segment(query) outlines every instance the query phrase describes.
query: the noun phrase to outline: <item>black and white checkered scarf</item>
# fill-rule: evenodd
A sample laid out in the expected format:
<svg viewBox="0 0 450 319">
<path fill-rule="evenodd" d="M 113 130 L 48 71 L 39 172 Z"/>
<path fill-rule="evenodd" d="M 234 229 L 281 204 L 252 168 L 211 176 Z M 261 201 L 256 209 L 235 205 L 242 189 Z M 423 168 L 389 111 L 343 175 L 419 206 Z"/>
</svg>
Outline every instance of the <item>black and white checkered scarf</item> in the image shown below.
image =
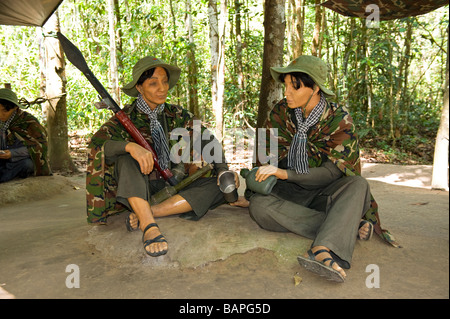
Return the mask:
<svg viewBox="0 0 450 319">
<path fill-rule="evenodd" d="M 140 93 L 136 102 L 136 106 L 139 110 L 147 115 L 150 121 L 150 129 L 152 137 L 154 144 L 154 148 L 158 158 L 159 165 L 163 170 L 168 168 L 169 162 L 169 149 L 167 141 L 165 137 L 164 129 L 161 124 L 157 119 L 158 115 L 162 113 L 164 109 L 165 105 L 164 103 L 159 105 L 153 110 L 150 108 L 143 98 Z"/>
<path fill-rule="evenodd" d="M 2 150 L 6 149 L 6 130 L 9 128 L 10 124 L 13 120 L 17 112 L 17 108 L 16 108 L 9 118 L 4 122 L 0 120 L 0 150 Z"/>
<path fill-rule="evenodd" d="M 304 121 L 302 114 L 302 107 L 295 108 L 294 111 L 297 121 L 297 131 L 294 136 L 289 149 L 287 158 L 288 162 L 288 168 L 293 169 L 299 174 L 309 174 L 309 168 L 307 148 L 307 133 L 310 127 L 318 122 L 324 110 L 326 104 L 326 100 L 323 94 L 321 93 L 320 101 L 314 108 L 306 119 Z"/>
</svg>

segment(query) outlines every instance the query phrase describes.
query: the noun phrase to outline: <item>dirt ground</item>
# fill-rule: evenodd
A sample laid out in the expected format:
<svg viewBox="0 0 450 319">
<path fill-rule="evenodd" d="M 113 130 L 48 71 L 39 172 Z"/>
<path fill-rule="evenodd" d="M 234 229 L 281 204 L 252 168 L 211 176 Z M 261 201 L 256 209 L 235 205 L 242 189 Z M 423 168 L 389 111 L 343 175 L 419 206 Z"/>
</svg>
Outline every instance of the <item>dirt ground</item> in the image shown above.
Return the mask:
<svg viewBox="0 0 450 319">
<path fill-rule="evenodd" d="M 271 299 L 449 299 L 449 191 L 430 190 L 431 167 L 424 165 L 406 166 L 364 163 L 363 172 L 380 207 L 381 226 L 392 233 L 403 248 L 391 247 L 375 235 L 370 241 L 357 241 L 351 268 L 347 272 L 346 282 L 341 284 L 333 283 L 306 271 L 298 265 L 296 257 L 308 250 L 311 240 L 293 234 L 268 232 L 259 228 L 249 217 L 247 209 L 224 205 L 210 212 L 198 222 L 172 217 L 157 220 L 169 243 L 169 253 L 162 257 L 154 258 L 144 255 L 140 232 L 127 233 L 124 223 L 125 214 L 111 217 L 107 226 L 91 226 L 86 223 L 84 175 L 66 177 L 55 175 L 0 184 L 0 298 L 14 297 L 18 299 L 95 299 L 99 298 L 114 299 L 179 299 L 179 307 L 171 311 L 179 312 L 186 300 L 201 299 L 262 299 L 269 304 Z M 295 279 L 302 281 L 296 286 Z"/>
</svg>

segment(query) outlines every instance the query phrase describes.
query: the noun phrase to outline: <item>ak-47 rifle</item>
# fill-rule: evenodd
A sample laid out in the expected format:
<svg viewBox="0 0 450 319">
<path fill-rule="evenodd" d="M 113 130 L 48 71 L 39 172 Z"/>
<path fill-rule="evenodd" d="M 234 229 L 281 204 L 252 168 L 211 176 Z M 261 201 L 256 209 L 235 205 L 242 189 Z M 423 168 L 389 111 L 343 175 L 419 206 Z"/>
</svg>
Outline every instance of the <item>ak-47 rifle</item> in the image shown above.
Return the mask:
<svg viewBox="0 0 450 319">
<path fill-rule="evenodd" d="M 76 46 L 72 43 L 61 33 L 57 31 L 57 36 L 61 44 L 67 58 L 71 63 L 83 73 L 96 90 L 102 99 L 103 103 L 107 106 L 108 109 L 112 110 L 117 118 L 127 131 L 138 144 L 152 153 L 154 162 L 154 166 L 163 178 L 172 186 L 176 185 L 179 182 L 168 168 L 163 170 L 159 165 L 157 155 L 155 151 L 131 121 L 124 111 L 120 109 L 120 108 L 89 68 L 82 54 Z"/>
</svg>

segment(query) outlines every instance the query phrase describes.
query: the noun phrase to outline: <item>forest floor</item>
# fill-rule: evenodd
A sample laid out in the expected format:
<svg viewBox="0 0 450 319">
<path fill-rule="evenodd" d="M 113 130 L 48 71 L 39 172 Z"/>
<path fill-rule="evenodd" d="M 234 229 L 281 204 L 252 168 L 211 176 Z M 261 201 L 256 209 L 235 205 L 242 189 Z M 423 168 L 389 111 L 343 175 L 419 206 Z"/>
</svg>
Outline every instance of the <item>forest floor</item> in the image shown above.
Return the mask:
<svg viewBox="0 0 450 319">
<path fill-rule="evenodd" d="M 379 138 L 370 138 L 361 143 L 361 157 L 365 162 L 382 163 L 409 165 L 432 165 L 434 149 L 434 141 L 427 143 L 415 143 L 407 149 L 400 151 L 398 146 L 396 150 L 382 150 L 376 145 L 381 142 Z M 70 133 L 70 149 L 71 155 L 77 167 L 83 169 L 85 164 L 88 139 L 86 136 L 84 131 L 74 131 Z"/>
<path fill-rule="evenodd" d="M 83 159 L 79 158 L 81 173 L 68 176 L 57 174 L 50 177 L 31 178 L 0 184 L 0 192 L 7 201 L 0 204 L 0 297 L 13 297 L 21 299 L 98 299 L 180 299 L 164 314 L 179 313 L 186 304 L 207 305 L 208 301 L 195 301 L 195 299 L 216 299 L 215 310 L 223 313 L 227 299 L 258 299 L 272 308 L 271 312 L 284 311 L 271 299 L 449 299 L 449 202 L 448 191 L 431 190 L 431 165 L 400 165 L 375 163 L 365 157 L 363 161 L 363 175 L 369 182 L 372 192 L 380 207 L 381 226 L 391 232 L 403 248 L 391 247 L 375 235 L 370 241 L 357 241 L 351 268 L 347 272 L 346 282 L 342 284 L 333 283 L 306 271 L 298 265 L 296 257 L 308 250 L 311 240 L 288 233 L 274 233 L 260 229 L 249 216 L 247 209 L 223 205 L 211 211 L 197 223 L 177 217 L 161 218 L 158 223 L 169 242 L 169 252 L 164 257 L 152 258 L 143 253 L 140 232 L 127 233 L 124 223 L 125 213 L 110 217 L 107 226 L 91 226 L 86 223 Z M 297 302 L 287 307 L 298 307 Z"/>
</svg>

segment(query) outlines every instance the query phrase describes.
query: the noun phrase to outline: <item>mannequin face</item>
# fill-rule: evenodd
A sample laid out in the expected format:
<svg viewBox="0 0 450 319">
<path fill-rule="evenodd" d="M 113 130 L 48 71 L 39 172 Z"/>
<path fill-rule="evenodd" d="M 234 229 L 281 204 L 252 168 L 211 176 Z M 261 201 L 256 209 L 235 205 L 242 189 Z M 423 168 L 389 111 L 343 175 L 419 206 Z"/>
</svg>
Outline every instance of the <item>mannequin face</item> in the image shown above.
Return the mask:
<svg viewBox="0 0 450 319">
<path fill-rule="evenodd" d="M 144 81 L 141 85 L 136 85 L 136 88 L 142 96 L 152 110 L 156 108 L 159 105 L 165 102 L 167 98 L 169 87 L 169 80 L 166 72 L 164 68 L 160 67 L 156 67 L 154 72 L 152 76 Z"/>
<path fill-rule="evenodd" d="M 293 84 L 293 77 L 289 74 L 284 78 L 285 90 L 285 95 L 288 105 L 288 107 L 293 109 L 296 108 L 301 107 L 305 108 L 306 104 L 313 93 L 317 93 L 310 88 L 305 86 L 302 84 L 300 88 L 296 89 Z M 315 90 L 318 91 L 318 88 Z"/>
<path fill-rule="evenodd" d="M 14 111 L 17 107 L 13 108 L 9 110 L 6 110 L 4 106 L 1 103 L 0 105 L 0 120 L 4 122 L 9 119 L 9 118 Z"/>
</svg>

